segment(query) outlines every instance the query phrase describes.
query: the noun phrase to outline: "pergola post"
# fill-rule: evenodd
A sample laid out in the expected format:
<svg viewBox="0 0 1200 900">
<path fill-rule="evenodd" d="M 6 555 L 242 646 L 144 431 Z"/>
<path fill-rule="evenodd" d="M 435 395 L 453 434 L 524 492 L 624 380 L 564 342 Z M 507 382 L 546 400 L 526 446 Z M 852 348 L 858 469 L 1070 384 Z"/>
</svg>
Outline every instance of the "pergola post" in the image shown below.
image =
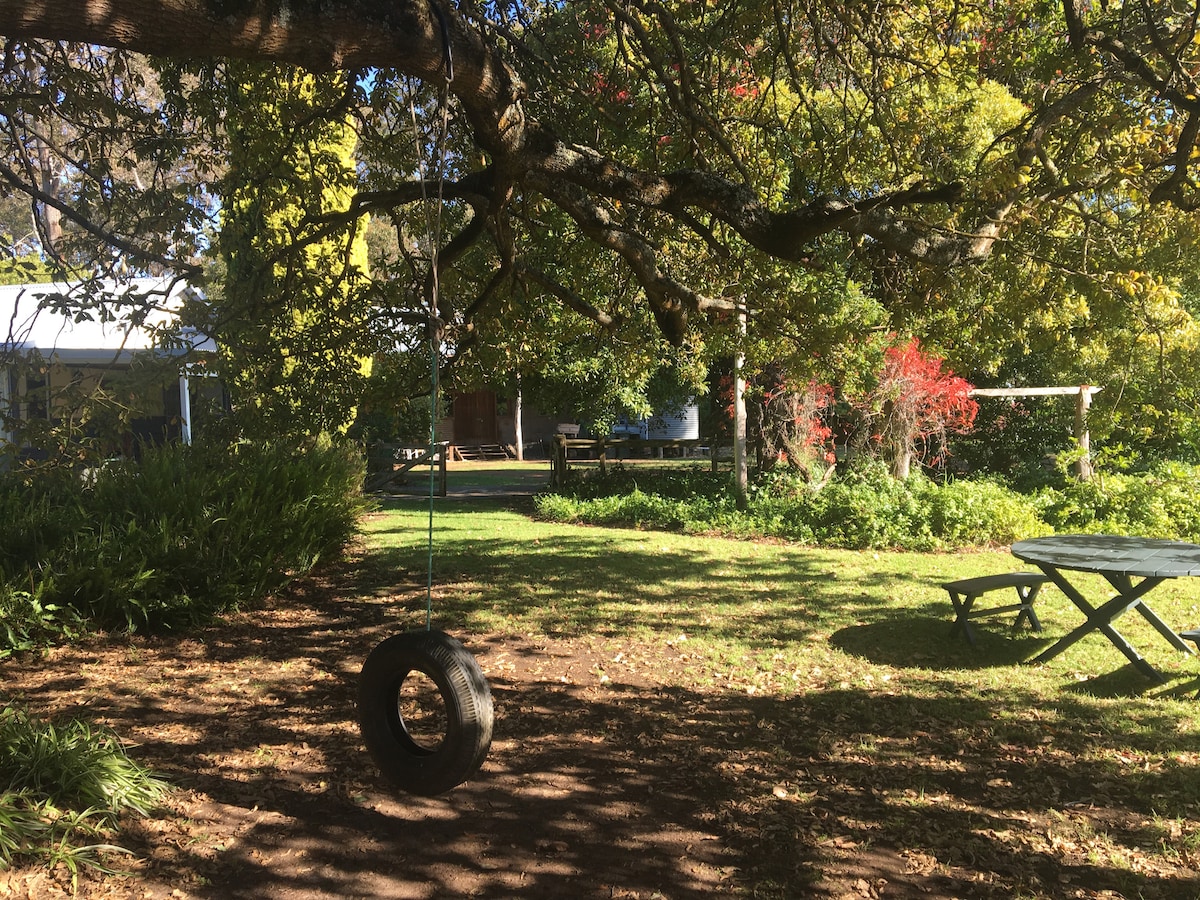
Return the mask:
<svg viewBox="0 0 1200 900">
<path fill-rule="evenodd" d="M 1087 425 L 1087 414 L 1091 404 L 1092 395 L 1100 391 L 1101 387 L 1089 385 L 1078 386 L 1007 388 L 987 388 L 970 390 L 969 396 L 1001 397 L 1020 397 L 1058 395 L 1076 395 L 1077 399 L 1076 404 L 1073 435 L 1082 452 L 1075 466 L 1076 474 L 1080 481 L 1088 481 L 1094 472 L 1090 455 L 1090 436 Z"/>
<path fill-rule="evenodd" d="M 1087 385 L 1079 386 L 1075 413 L 1074 436 L 1079 446 L 1081 453 L 1076 465 L 1076 473 L 1079 481 L 1088 481 L 1094 472 L 1090 455 L 1090 436 L 1087 425 L 1087 413 L 1091 403 L 1091 396 L 1094 391 L 1099 389 Z"/>
</svg>

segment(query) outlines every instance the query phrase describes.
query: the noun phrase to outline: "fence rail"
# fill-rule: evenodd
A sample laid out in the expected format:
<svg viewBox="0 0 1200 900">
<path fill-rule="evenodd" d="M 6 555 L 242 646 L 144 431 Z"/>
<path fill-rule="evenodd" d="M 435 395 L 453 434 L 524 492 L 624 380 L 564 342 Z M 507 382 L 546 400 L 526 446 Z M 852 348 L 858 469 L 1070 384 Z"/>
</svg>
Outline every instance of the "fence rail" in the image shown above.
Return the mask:
<svg viewBox="0 0 1200 900">
<path fill-rule="evenodd" d="M 587 458 L 597 461 L 602 474 L 607 473 L 607 464 L 610 459 L 634 458 L 655 455 L 662 459 L 665 450 L 679 450 L 682 455 L 694 455 L 698 452 L 710 450 L 711 442 L 703 439 L 654 439 L 609 437 L 594 439 L 570 438 L 560 434 L 555 436 L 551 456 L 551 483 L 554 488 L 563 486 L 569 466 L 570 453 L 587 454 Z"/>
<path fill-rule="evenodd" d="M 435 474 L 435 494 L 444 498 L 447 494 L 447 461 L 449 454 L 449 442 L 441 442 L 432 446 L 418 447 L 404 445 L 384 444 L 373 445 L 369 454 L 370 468 L 364 487 L 367 492 L 417 493 L 416 484 L 410 485 L 406 475 L 417 467 L 432 465 L 437 467 Z"/>
</svg>

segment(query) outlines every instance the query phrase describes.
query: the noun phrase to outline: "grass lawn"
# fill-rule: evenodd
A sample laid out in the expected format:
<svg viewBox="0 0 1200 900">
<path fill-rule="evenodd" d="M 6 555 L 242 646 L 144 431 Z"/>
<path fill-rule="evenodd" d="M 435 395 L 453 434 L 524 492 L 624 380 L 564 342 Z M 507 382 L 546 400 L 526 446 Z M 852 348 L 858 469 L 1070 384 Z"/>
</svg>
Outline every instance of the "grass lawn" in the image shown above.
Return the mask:
<svg viewBox="0 0 1200 900">
<path fill-rule="evenodd" d="M 741 876 L 754 896 L 799 896 L 800 885 L 831 878 L 872 889 L 872 876 L 894 885 L 913 881 L 913 896 L 1200 897 L 1199 803 L 1198 660 L 1178 654 L 1135 613 L 1118 620 L 1119 629 L 1168 679 L 1163 685 L 1149 682 L 1102 636 L 1095 633 L 1043 667 L 1022 664 L 1079 622 L 1079 613 L 1055 587 L 1046 586 L 1038 602 L 1044 632 L 1010 631 L 1006 616 L 977 622 L 978 647 L 949 637 L 950 606 L 941 581 L 1021 568 L 1005 549 L 953 554 L 830 551 L 783 544 L 542 523 L 507 508 L 445 501 L 436 506 L 432 607 L 435 623 L 459 635 L 489 635 L 567 655 L 582 644 L 591 667 L 570 674 L 571 685 L 593 697 L 599 709 L 632 690 L 648 692 L 639 731 L 670 755 L 672 740 L 694 741 L 695 782 L 709 814 L 739 833 L 752 858 L 741 860 Z M 388 568 L 423 571 L 428 509 L 399 503 L 369 521 L 370 560 Z M 1154 610 L 1178 629 L 1200 625 L 1200 580 L 1182 578 L 1148 595 Z M 677 710 L 652 701 L 665 691 L 679 698 Z M 1080 580 L 1107 600 L 1102 580 Z"/>
</svg>

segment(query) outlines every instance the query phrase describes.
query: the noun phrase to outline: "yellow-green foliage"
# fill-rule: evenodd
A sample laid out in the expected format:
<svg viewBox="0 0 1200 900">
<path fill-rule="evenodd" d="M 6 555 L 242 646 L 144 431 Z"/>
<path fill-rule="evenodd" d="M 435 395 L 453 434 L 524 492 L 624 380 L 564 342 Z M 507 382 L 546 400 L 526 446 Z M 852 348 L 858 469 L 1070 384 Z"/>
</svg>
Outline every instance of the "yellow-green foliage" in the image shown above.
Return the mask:
<svg viewBox="0 0 1200 900">
<path fill-rule="evenodd" d="M 227 122 L 231 148 L 231 169 L 224 186 L 221 249 L 227 268 L 221 334 L 227 380 L 245 421 L 267 433 L 342 431 L 350 424 L 371 364 L 364 293 L 368 271 L 365 216 L 347 216 L 343 224 L 331 226 L 331 216 L 347 213 L 354 190 L 356 134 L 348 118 L 318 114 L 336 104 L 346 88 L 341 78 L 281 68 L 268 70 L 247 66 L 228 83 L 232 101 Z"/>
</svg>

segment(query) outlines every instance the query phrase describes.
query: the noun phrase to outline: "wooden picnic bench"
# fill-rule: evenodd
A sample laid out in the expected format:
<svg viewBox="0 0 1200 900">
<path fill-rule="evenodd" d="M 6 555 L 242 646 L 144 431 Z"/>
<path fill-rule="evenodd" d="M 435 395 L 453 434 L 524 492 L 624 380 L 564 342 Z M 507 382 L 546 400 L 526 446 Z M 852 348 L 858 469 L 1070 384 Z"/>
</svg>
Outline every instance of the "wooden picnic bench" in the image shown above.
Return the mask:
<svg viewBox="0 0 1200 900">
<path fill-rule="evenodd" d="M 1033 572 L 1011 572 L 1000 574 L 974 577 L 945 583 L 941 586 L 948 592 L 956 617 L 951 629 L 951 636 L 961 632 L 973 647 L 977 642 L 969 620 L 1012 612 L 1018 612 L 1013 628 L 1019 627 L 1024 621 L 1028 621 L 1033 631 L 1041 631 L 1041 625 L 1032 606 L 1041 587 L 1048 579 L 1044 574 Z M 975 602 L 987 593 L 1014 587 L 1018 597 L 1018 603 L 980 609 L 974 608 Z"/>
</svg>

